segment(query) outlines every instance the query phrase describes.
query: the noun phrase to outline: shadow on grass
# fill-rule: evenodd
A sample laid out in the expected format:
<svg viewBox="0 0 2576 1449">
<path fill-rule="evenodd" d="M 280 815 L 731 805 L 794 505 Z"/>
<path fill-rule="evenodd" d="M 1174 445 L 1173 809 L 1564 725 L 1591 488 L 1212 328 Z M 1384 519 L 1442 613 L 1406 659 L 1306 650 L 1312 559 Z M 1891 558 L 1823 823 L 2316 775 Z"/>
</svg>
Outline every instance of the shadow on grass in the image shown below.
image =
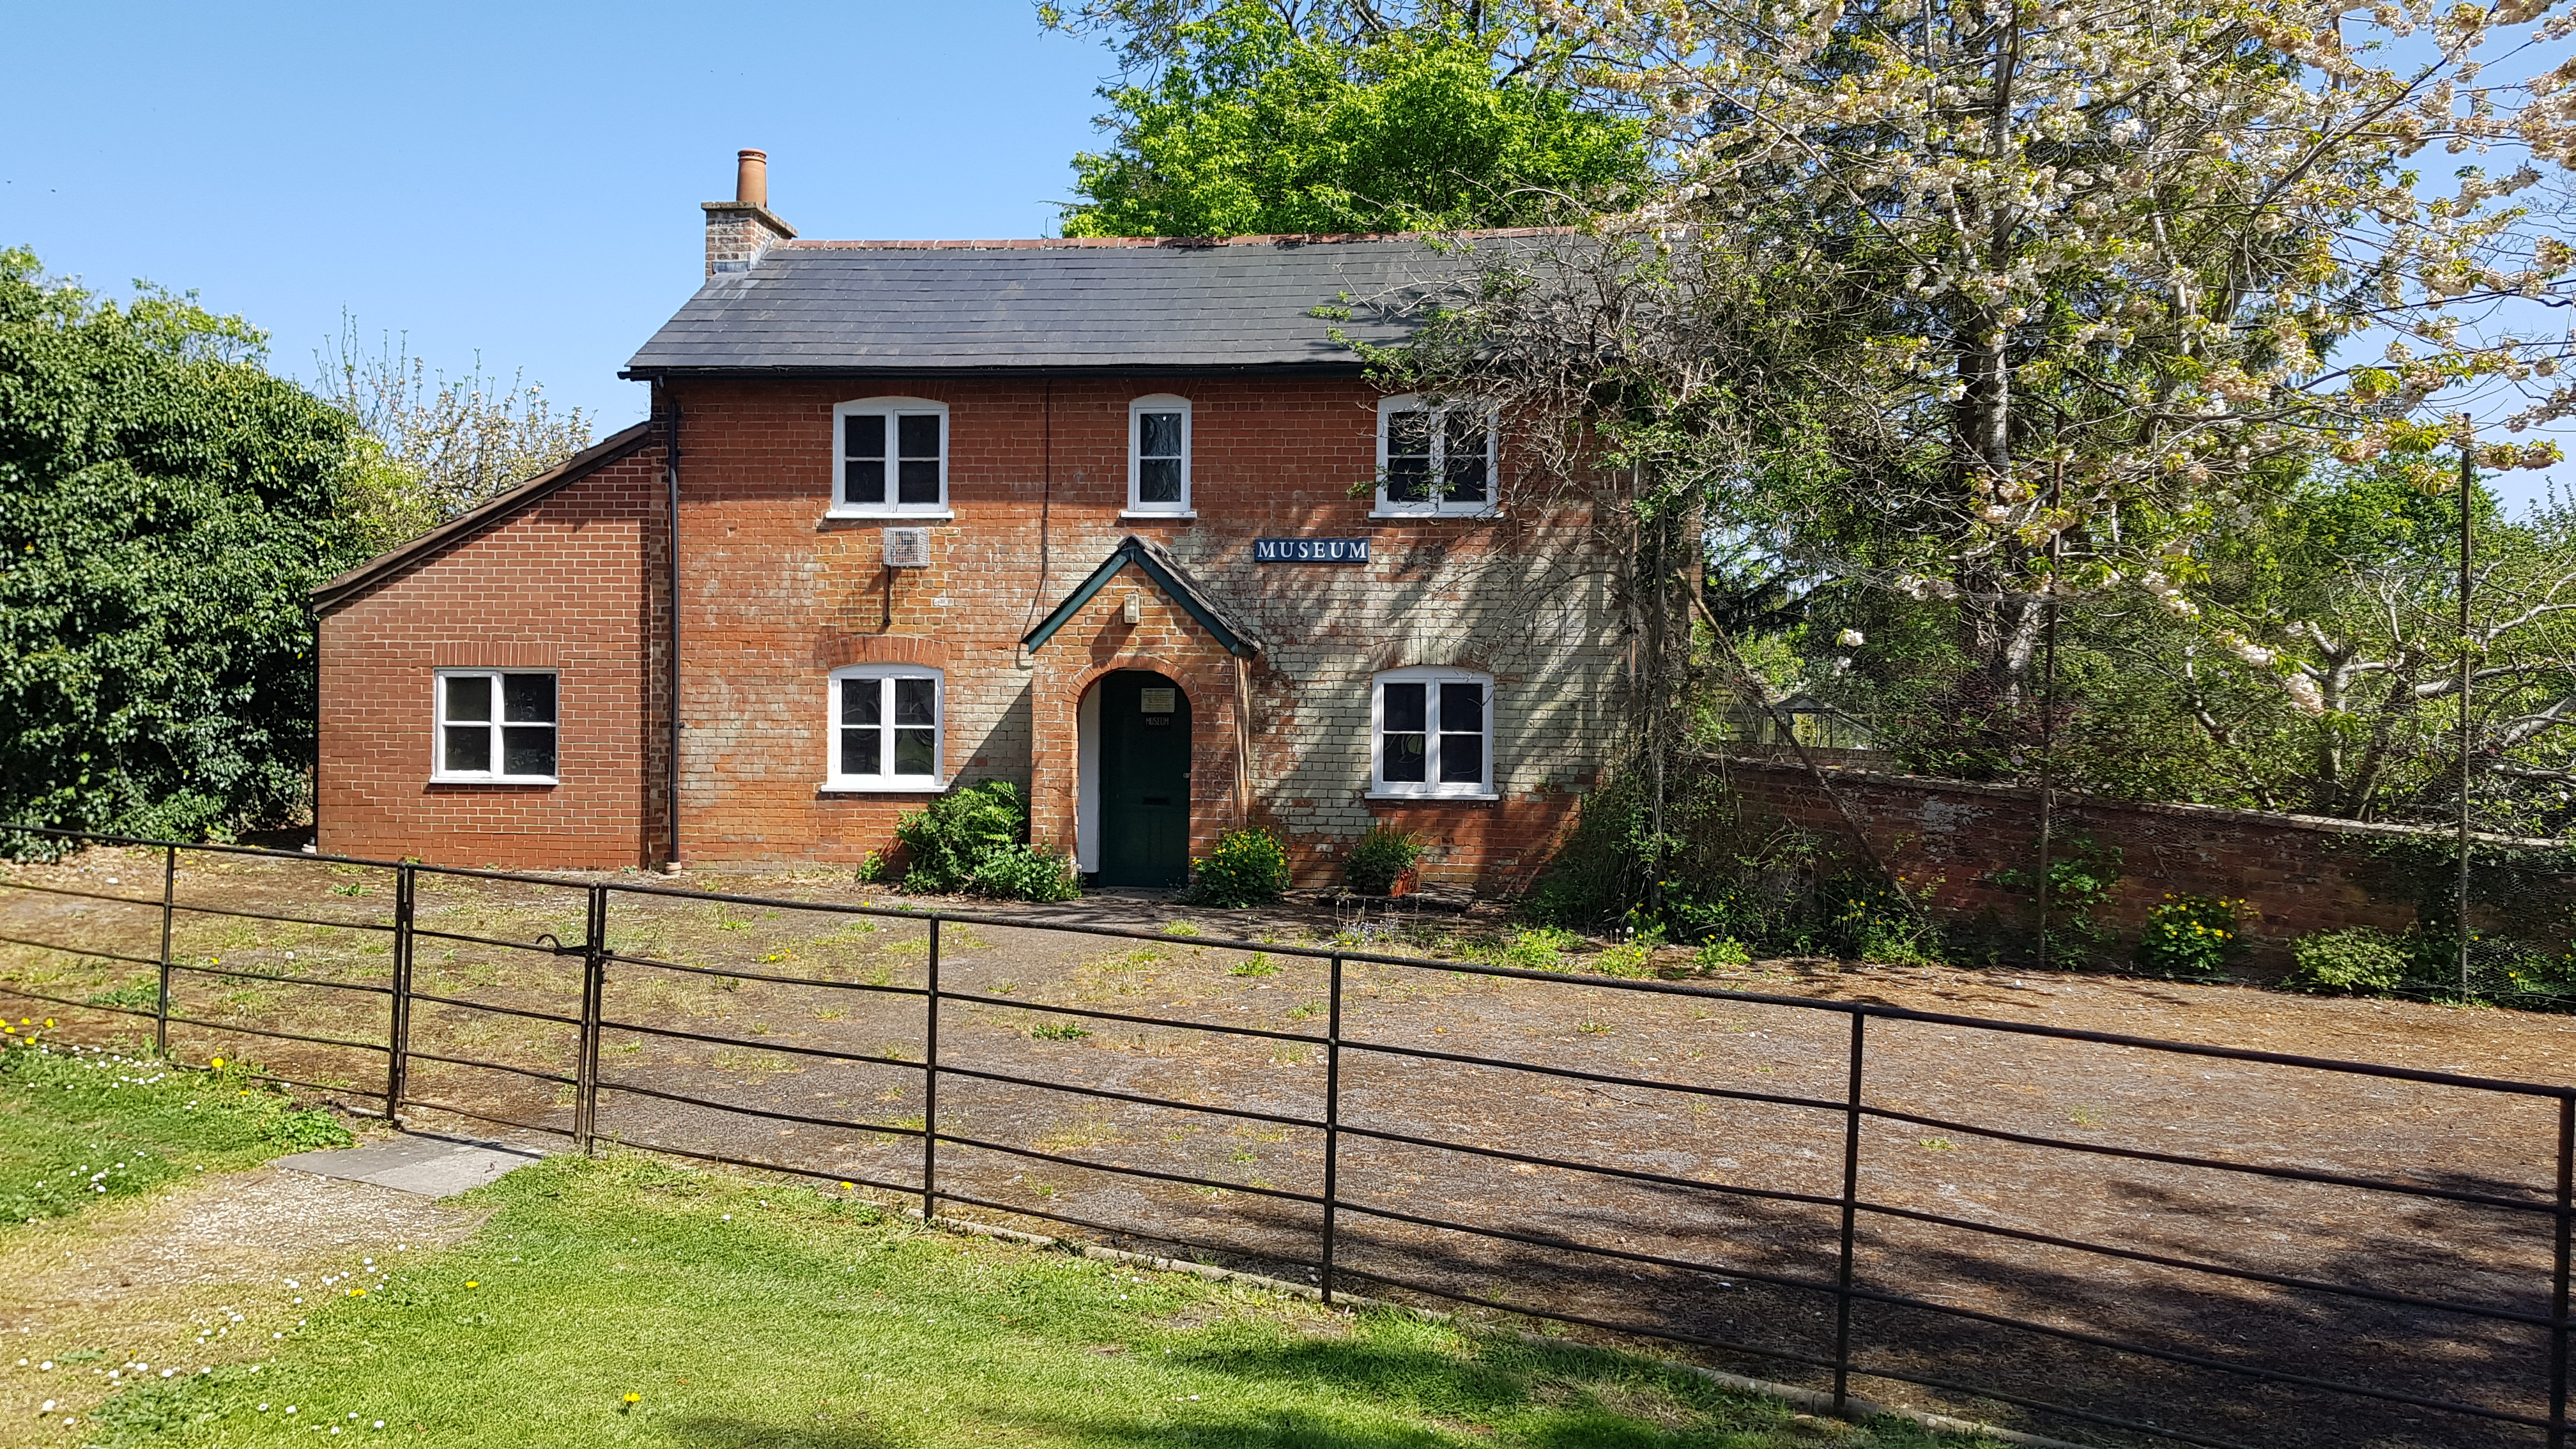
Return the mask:
<svg viewBox="0 0 2576 1449">
<path fill-rule="evenodd" d="M 1474 1360 L 1429 1347 L 1367 1342 L 1310 1341 L 1260 1345 L 1233 1343 L 1175 1356 L 1173 1364 L 1234 1379 L 1242 1404 L 1222 1387 L 1197 1400 L 1143 1406 L 1130 1399 L 1031 1403 L 1017 1399 L 987 1400 L 951 1429 L 981 1423 L 1002 1434 L 1097 1446 L 1199 1446 L 1229 1449 L 1453 1449 L 1491 1440 L 1499 1428 L 1513 1443 L 1557 1449 L 1778 1449 L 1789 1411 L 1616 1355 L 1575 1348 L 1499 1347 Z M 668 1430 L 675 1443 L 706 1449 L 893 1449 L 914 1440 L 899 1426 L 771 1425 L 742 1418 L 705 1416 L 677 1421 Z M 1935 1443 L 1909 1425 L 1885 1424 L 1852 1445 L 1888 1449 Z"/>
<path fill-rule="evenodd" d="M 680 1419 L 666 1426 L 672 1441 L 696 1449 L 894 1449 L 908 1441 L 891 1429 L 871 1424 L 784 1426 L 719 1415 L 698 1415 Z"/>
</svg>

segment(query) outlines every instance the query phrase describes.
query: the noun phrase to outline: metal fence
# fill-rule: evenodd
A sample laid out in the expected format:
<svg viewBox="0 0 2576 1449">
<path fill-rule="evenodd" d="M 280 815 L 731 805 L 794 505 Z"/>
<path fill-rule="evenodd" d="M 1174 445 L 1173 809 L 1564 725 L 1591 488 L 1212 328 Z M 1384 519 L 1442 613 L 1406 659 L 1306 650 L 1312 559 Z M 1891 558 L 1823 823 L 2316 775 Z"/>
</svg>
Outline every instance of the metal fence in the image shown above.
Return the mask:
<svg viewBox="0 0 2576 1449">
<path fill-rule="evenodd" d="M 1238 1193 L 1303 1225 L 1305 1250 L 1271 1244 L 1250 1256 L 1309 1271 L 1329 1303 L 1359 1283 L 1693 1347 L 1726 1362 L 1784 1365 L 1848 1402 L 1862 1378 L 2021 1407 L 2034 1424 L 2220 1448 L 2281 1443 L 2567 1443 L 2571 1232 L 2576 1216 L 2576 1089 L 1670 981 L 1563 974 L 1329 946 L 1196 938 L 1189 944 L 1310 961 L 1324 973 L 1320 1030 L 1296 1031 L 1064 1004 L 1025 1004 L 1045 1016 L 1205 1033 L 1321 1050 L 1324 1080 L 1313 1113 L 1164 1096 L 994 1069 L 941 1052 L 942 1016 L 993 996 L 942 986 L 942 928 L 968 926 L 1171 943 L 1166 933 L 992 914 L 891 908 L 55 832 L 23 831 L 73 846 L 141 847 L 160 852 L 158 898 L 12 878 L 5 890 L 158 913 L 158 954 L 108 950 L 86 929 L 73 941 L 0 933 L 0 943 L 152 968 L 160 986 L 151 1009 L 50 994 L 13 980 L 0 991 L 70 1011 L 110 1011 L 151 1022 L 156 1048 L 169 1050 L 174 979 L 239 977 L 382 999 L 381 1039 L 179 1018 L 181 1026 L 382 1057 L 382 1085 L 355 1089 L 390 1118 L 421 1108 L 569 1138 L 583 1152 L 599 1141 L 904 1195 L 929 1217 L 958 1204 L 1242 1257 L 1247 1250 L 1147 1225 L 1090 1219 L 957 1182 L 960 1155 L 993 1154 L 1160 1184 Z M 2473 1094 L 2476 1120 L 2521 1134 L 2499 1149 L 2541 1181 L 2380 1172 L 2095 1141 L 1912 1107 L 1874 1094 L 1875 1028 L 1945 1029 L 2079 1050 L 2070 1070 L 2109 1077 L 2227 1062 L 2280 1070 L 2309 1082 L 2400 1083 Z M 1950 1134 L 2017 1150 L 2088 1192 L 2125 1164 L 2213 1175 L 2228 1203 L 2275 1189 L 2356 1194 L 2419 1237 L 2435 1211 L 2465 1217 L 2462 1251 L 2505 1253 L 2503 1265 L 2435 1275 L 2492 1293 L 2446 1293 L 2224 1262 L 2141 1233 L 2107 1242 L 1864 1194 L 1874 1132 Z M 1346 972 L 1358 965 L 1775 1013 L 1838 1044 L 1827 1091 L 1772 1091 L 1400 1041 L 1345 1027 Z M 1352 1109 L 1349 1072 L 1367 1062 L 1430 1074 L 1509 1073 L 1516 1080 L 1627 1090 L 1755 1115 L 1757 1134 L 1819 1128 L 1826 1191 L 1586 1160 L 1556 1141 L 1480 1141 L 1399 1127 Z M 958 1130 L 941 1115 L 942 1085 L 998 1084 L 1312 1134 L 1321 1146 L 1317 1190 L 1251 1185 Z M 1722 1205 L 1782 1213 L 1764 1231 L 1799 1238 L 1761 1260 L 1799 1258 L 1803 1272 L 1670 1251 L 1675 1235 L 1603 1211 L 1589 1236 L 1395 1207 L 1388 1168 L 1447 1154 L 1659 1194 L 1687 1217 L 1715 1221 Z M 616 948 L 617 911 L 652 899 L 923 922 L 928 945 L 919 985 L 702 965 Z M 660 973 L 712 975 L 918 1003 L 921 1059 L 697 1031 L 619 1013 L 617 990 Z M 761 1108 L 601 1070 L 602 1040 L 612 1034 L 791 1054 L 917 1076 L 919 1123 Z M 1906 1241 L 1903 1229 L 1935 1230 L 1997 1245 L 2005 1264 L 2073 1254 L 2065 1282 L 2151 1275 L 2135 1304 L 2149 1331 L 2124 1336 L 1938 1298 L 1916 1287 L 1969 1260 Z M 918 1176 L 881 1177 L 602 1129 L 602 1103 L 631 1097 L 768 1121 L 917 1139 Z M 390 917 L 349 921 L 181 898 L 182 858 L 200 853 L 365 869 L 392 877 Z M 391 967 L 382 983 L 239 970 L 173 955 L 174 924 L 201 916 L 356 930 L 385 938 Z M 517 882 L 581 895 L 582 938 L 514 940 L 424 925 L 417 909 L 424 881 Z M 578 964 L 578 999 L 550 1012 L 420 990 L 414 952 L 440 942 Z M 2326 1361 L 2284 1364 L 2179 1327 L 2171 1311 L 2231 1286 L 2272 1294 Z M 413 1020 L 417 1007 L 524 1018 L 570 1032 L 571 1052 L 554 1069 L 423 1049 Z M 569 1126 L 421 1097 L 410 1074 L 422 1062 L 515 1075 L 569 1094 Z M 1654 1271 L 1669 1303 L 1756 1292 L 1736 1322 L 1813 1322 L 1810 1344 L 1708 1331 L 1686 1311 L 1610 1312 L 1592 1280 Z M 2484 1326 L 2476 1398 L 2407 1381 L 2419 1342 L 2380 1343 L 2451 1320 Z M 1494 1274 L 1417 1236 L 1356 1258 L 1355 1231 L 1372 1226 L 1497 1243 L 1529 1278 L 1478 1291 Z M 2063 1362 L 2092 1362 L 2110 1388 L 2087 1396 L 2034 1394 L 2023 1380 Z M 2163 1408 L 2159 1423 L 2119 1399 L 2131 1387 Z M 341 1093 L 352 1087 L 276 1075 L 286 1085 Z"/>
</svg>

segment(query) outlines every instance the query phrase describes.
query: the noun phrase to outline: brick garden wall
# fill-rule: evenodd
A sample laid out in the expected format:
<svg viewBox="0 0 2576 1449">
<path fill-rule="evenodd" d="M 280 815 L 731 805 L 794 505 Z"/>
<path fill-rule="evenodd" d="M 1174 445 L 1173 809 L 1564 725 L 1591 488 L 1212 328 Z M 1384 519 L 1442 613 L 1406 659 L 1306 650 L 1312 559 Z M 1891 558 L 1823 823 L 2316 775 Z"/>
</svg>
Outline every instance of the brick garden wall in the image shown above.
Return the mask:
<svg viewBox="0 0 2576 1449">
<path fill-rule="evenodd" d="M 2148 910 L 2167 893 L 2241 898 L 2249 903 L 2246 968 L 2258 976 L 2285 971 L 2290 940 L 2307 932 L 2361 925 L 2402 932 L 2417 919 L 2417 887 L 2378 845 L 2426 834 L 2412 828 L 2194 806 L 2107 801 L 2059 793 L 2052 833 L 2061 843 L 2079 834 L 2120 851 L 2124 868 L 2108 906 L 2094 917 L 2132 941 Z M 1827 777 L 1883 858 L 1942 915 L 2028 925 L 2031 897 L 1992 884 L 1996 870 L 2030 869 L 2036 860 L 2037 792 L 2031 789 L 1919 778 L 1828 766 Z M 1747 825 L 1802 827 L 1828 852 L 1851 856 L 1849 828 L 1809 773 L 1795 761 L 1733 758 L 1720 761 Z M 2513 929 L 2518 935 L 2565 930 L 2565 904 L 2576 899 L 2576 878 L 2565 878 L 2551 903 L 2473 905 L 2472 921 L 2482 929 Z"/>
</svg>

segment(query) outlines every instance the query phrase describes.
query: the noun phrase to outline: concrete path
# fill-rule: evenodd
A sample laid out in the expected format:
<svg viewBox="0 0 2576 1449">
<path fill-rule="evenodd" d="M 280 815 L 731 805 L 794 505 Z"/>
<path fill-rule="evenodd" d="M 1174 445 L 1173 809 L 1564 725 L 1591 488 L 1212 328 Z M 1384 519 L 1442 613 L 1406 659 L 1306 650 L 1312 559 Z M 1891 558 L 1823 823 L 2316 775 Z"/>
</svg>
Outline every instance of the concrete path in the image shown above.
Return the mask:
<svg viewBox="0 0 2576 1449">
<path fill-rule="evenodd" d="M 490 1182 L 513 1169 L 538 1160 L 542 1154 L 536 1149 L 504 1143 L 422 1135 L 407 1135 L 346 1150 L 305 1152 L 276 1159 L 271 1165 L 334 1178 L 359 1181 L 435 1198 L 451 1197 Z"/>
</svg>

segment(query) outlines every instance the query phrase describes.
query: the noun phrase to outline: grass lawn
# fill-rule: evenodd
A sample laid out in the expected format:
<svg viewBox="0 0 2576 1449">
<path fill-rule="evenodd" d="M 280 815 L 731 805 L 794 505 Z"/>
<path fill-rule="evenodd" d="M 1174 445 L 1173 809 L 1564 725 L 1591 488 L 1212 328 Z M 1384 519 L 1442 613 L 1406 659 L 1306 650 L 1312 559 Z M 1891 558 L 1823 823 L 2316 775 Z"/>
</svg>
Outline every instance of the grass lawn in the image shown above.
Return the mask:
<svg viewBox="0 0 2576 1449">
<path fill-rule="evenodd" d="M 0 1040 L 0 1225 L 61 1216 L 146 1192 L 188 1172 L 240 1169 L 291 1151 L 348 1145 L 352 1138 L 327 1112 L 296 1110 L 288 1098 L 234 1072 L 188 1072 L 144 1056 L 81 1048 L 51 1049 L 25 1044 L 28 1035 L 42 1036 L 46 1022 L 29 1018 L 9 1021 L 10 1033 Z"/>
<path fill-rule="evenodd" d="M 1334 1313 L 1294 1296 L 1093 1262 L 1069 1253 L 921 1230 L 847 1193 L 810 1191 L 624 1155 L 549 1158 L 459 1200 L 491 1214 L 460 1247 L 342 1264 L 338 1273 L 226 1287 L 229 1338 L 191 1344 L 176 1378 L 136 1363 L 120 1392 L 103 1357 L 25 1340 L 16 1352 L 65 1358 L 10 1372 L 81 1376 L 108 1395 L 86 1414 L 38 1417 L 43 1441 L 93 1447 L 308 1445 L 333 1437 L 520 1449 L 621 1444 L 840 1449 L 982 1444 L 1410 1448 L 1501 1444 L 1591 1449 L 1967 1446 L 1890 1419 L 1864 1429 L 1794 1419 L 1788 1408 L 1614 1353 L 1478 1334 L 1392 1312 Z M 13 1050 L 0 1071 L 0 1192 L 52 1205 L 58 1156 L 127 1162 L 113 1194 L 134 1194 L 203 1166 L 191 1192 L 220 1195 L 219 1173 L 286 1150 L 267 1138 L 309 1134 L 273 1095 L 124 1058 Z M 0 1223 L 0 1259 L 17 1236 L 51 1229 Z"/>
</svg>

